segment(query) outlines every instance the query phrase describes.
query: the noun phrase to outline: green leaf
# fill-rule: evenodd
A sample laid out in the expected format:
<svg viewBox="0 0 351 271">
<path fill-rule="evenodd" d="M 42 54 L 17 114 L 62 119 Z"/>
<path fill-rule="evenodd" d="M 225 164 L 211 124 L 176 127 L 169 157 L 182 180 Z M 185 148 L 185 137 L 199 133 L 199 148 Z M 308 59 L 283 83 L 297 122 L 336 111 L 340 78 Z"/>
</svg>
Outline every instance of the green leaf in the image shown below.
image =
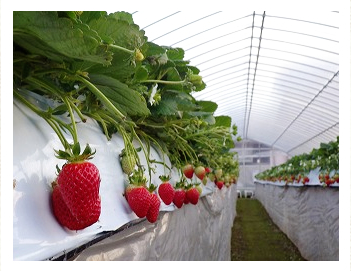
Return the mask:
<svg viewBox="0 0 351 271">
<path fill-rule="evenodd" d="M 145 45 L 146 49 L 146 56 L 158 56 L 164 54 L 166 51 L 167 50 L 163 47 L 151 42 L 147 42 Z"/>
<path fill-rule="evenodd" d="M 216 123 L 215 121 L 215 126 L 220 126 L 229 127 L 227 128 L 231 127 L 231 117 L 227 116 L 217 116 L 215 117 Z"/>
<path fill-rule="evenodd" d="M 217 110 L 218 106 L 215 102 L 209 101 L 197 101 L 196 103 L 201 107 L 201 111 L 208 112 L 215 112 Z"/>
<path fill-rule="evenodd" d="M 89 74 L 90 80 L 113 104 L 116 108 L 126 115 L 135 116 L 146 116 L 150 114 L 150 112 L 147 106 L 145 99 L 136 91 L 130 88 L 125 84 L 113 78 L 104 75 L 94 74 Z"/>
<path fill-rule="evenodd" d="M 184 58 L 185 53 L 183 49 L 181 48 L 175 48 L 169 47 L 165 47 L 167 50 L 167 55 L 170 60 L 183 60 Z"/>
<path fill-rule="evenodd" d="M 14 43 L 24 48 L 33 54 L 42 55 L 56 61 L 60 61 L 64 60 L 71 63 L 73 59 L 86 60 L 107 65 L 111 63 L 112 55 L 101 42 L 101 39 L 97 32 L 88 27 L 86 24 L 67 18 L 59 18 L 57 12 L 48 11 L 50 12 L 24 11 L 26 12 L 14 12 L 14 21 L 13 25 L 14 31 Z"/>
<path fill-rule="evenodd" d="M 158 105 L 152 107 L 151 110 L 153 115 L 165 115 L 163 116 L 171 115 L 175 115 L 178 111 L 178 104 L 176 101 L 176 100 L 171 97 L 165 96 L 167 97 L 162 97 L 162 98 Z"/>
<path fill-rule="evenodd" d="M 142 80 L 146 80 L 148 77 L 148 71 L 144 66 L 140 66 L 135 72 L 134 76 L 134 80 L 140 81 Z"/>
<path fill-rule="evenodd" d="M 108 37 L 114 40 L 116 45 L 121 46 L 128 49 L 133 50 L 142 46 L 146 41 L 146 37 L 144 36 L 145 32 L 143 30 L 139 30 L 139 26 L 135 24 L 130 24 L 128 20 L 120 19 L 120 17 L 113 14 L 111 14 L 106 17 L 101 17 L 97 19 L 90 21 L 89 24 L 90 28 L 97 32 L 101 37 Z"/>
</svg>

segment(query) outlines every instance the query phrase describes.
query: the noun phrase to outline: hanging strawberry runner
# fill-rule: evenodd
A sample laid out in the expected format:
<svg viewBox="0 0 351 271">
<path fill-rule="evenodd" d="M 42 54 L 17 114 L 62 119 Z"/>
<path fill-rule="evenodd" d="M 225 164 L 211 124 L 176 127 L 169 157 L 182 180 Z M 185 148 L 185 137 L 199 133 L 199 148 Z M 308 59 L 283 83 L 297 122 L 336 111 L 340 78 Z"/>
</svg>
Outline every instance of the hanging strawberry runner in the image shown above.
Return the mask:
<svg viewBox="0 0 351 271">
<path fill-rule="evenodd" d="M 130 184 L 125 194 L 129 203 L 134 202 L 134 191 L 147 196 L 150 208 L 139 215 L 147 215 L 150 222 L 156 221 L 160 202 L 155 197 L 156 193 L 167 189 L 153 187 L 151 176 L 154 164 L 162 164 L 171 173 L 165 162 L 150 159 L 150 147 L 154 146 L 162 152 L 163 157 L 168 156 L 173 167 L 177 169 L 181 178 L 175 190 L 184 189 L 190 202 L 197 203 L 196 195 L 200 193 L 198 188 L 194 190 L 200 182 L 206 184 L 207 180 L 231 183 L 236 182 L 239 172 L 237 157 L 230 150 L 235 147 L 234 141 L 241 139 L 237 136 L 236 127 L 229 116 L 213 116 L 218 104 L 210 101 L 198 101 L 191 94 L 205 89 L 199 69 L 191 65 L 184 57 L 184 49 L 157 45 L 148 41 L 144 31 L 134 24 L 131 13 L 117 12 L 109 15 L 105 12 L 79 11 L 63 12 L 14 12 L 13 17 L 14 64 L 13 66 L 14 98 L 43 118 L 57 135 L 62 144 L 62 149 L 53 152 L 58 158 L 67 161 L 62 168 L 57 168 L 57 179 L 53 184 L 52 200 L 54 213 L 59 223 L 73 230 L 82 229 L 96 222 L 100 216 L 101 206 L 99 191 L 100 175 L 98 170 L 91 161 L 96 154 L 88 144 L 82 150 L 76 127 L 77 123 L 84 124 L 88 118 L 96 120 L 108 141 L 114 133 L 120 134 L 124 142 L 124 148 L 120 156 L 121 165 Z M 26 98 L 39 95 L 47 101 L 47 107 L 43 109 Z M 164 201 L 176 201 L 180 209 L 182 196 L 168 187 L 172 194 Z M 182 168 L 187 164 L 194 168 L 195 174 L 199 177 L 189 178 Z M 138 154 L 142 150 L 146 158 L 146 165 L 142 165 Z M 66 139 L 66 134 L 71 135 L 72 141 Z M 136 213 L 139 208 L 131 206 Z M 215 176 L 214 171 L 223 173 Z M 134 146 L 135 140 L 141 146 Z"/>
</svg>

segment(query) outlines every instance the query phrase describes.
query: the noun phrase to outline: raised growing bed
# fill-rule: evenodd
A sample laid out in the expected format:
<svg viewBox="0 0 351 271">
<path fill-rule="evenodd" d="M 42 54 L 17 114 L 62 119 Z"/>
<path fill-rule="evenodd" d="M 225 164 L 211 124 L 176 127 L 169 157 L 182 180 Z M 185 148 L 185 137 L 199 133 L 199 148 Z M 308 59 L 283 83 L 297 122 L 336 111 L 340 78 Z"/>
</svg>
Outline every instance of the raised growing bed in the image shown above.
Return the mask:
<svg viewBox="0 0 351 271">
<path fill-rule="evenodd" d="M 236 184 L 228 188 L 224 187 L 220 190 L 216 190 L 211 194 L 201 197 L 197 205 L 189 205 L 172 212 L 161 212 L 158 221 L 152 224 L 145 220 L 106 239 L 89 247 L 76 256 L 72 256 L 72 260 L 82 261 L 83 260 L 118 260 L 143 261 L 147 260 L 156 261 L 166 260 L 177 261 L 199 260 L 206 261 L 231 261 L 231 255 L 230 254 L 231 248 L 230 242 L 233 223 L 236 213 Z"/>
<path fill-rule="evenodd" d="M 326 260 L 335 261 L 339 260 L 339 187 L 305 186 L 301 187 L 291 186 L 280 186 L 269 183 L 262 183 L 256 182 L 255 196 L 263 205 L 274 222 L 291 240 L 298 248 L 303 257 L 309 260 L 322 261 Z"/>
</svg>

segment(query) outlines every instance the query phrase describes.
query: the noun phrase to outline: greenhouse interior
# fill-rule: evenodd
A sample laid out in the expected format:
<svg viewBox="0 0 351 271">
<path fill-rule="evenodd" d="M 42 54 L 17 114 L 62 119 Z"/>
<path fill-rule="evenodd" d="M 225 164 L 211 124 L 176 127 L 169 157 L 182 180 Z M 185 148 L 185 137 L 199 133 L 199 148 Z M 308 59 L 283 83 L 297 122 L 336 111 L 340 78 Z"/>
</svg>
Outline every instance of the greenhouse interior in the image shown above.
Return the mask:
<svg viewBox="0 0 351 271">
<path fill-rule="evenodd" d="M 13 261 L 339 261 L 339 48 L 340 13 L 336 11 L 296 12 L 238 11 L 175 11 L 152 14 L 141 11 L 13 11 Z M 270 234 L 256 231 L 255 244 L 245 232 L 260 224 L 249 217 L 256 212 L 275 227 Z M 281 247 L 267 255 L 261 251 L 272 250 L 275 245 L 263 240 L 265 234 L 273 241 L 275 231 L 285 241 L 276 241 Z M 257 246 L 261 252 L 251 257 L 250 246 Z M 250 205 L 262 209 L 249 210 Z M 292 247 L 296 257 L 286 247 Z M 279 254 L 286 249 L 286 257 Z"/>
</svg>

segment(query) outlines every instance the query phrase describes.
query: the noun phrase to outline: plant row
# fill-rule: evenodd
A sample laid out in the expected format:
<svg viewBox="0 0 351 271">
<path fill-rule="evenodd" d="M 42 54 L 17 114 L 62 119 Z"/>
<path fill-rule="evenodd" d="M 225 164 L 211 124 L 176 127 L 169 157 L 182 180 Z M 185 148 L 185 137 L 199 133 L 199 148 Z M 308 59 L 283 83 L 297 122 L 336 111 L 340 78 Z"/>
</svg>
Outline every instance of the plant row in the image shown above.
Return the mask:
<svg viewBox="0 0 351 271">
<path fill-rule="evenodd" d="M 65 160 L 65 164 L 60 168 L 56 166 L 57 178 L 52 184 L 52 199 L 53 213 L 62 225 L 75 230 L 82 229 L 97 222 L 101 211 L 101 198 L 99 191 L 101 180 L 99 170 L 92 161 L 96 152 L 90 148 L 89 142 L 81 142 L 77 129 L 77 123 L 84 124 L 88 118 L 97 122 L 108 141 L 116 132 L 123 137 L 124 148 L 119 157 L 121 165 L 129 184 L 126 188 L 125 195 L 129 203 L 142 199 L 147 194 L 132 192 L 137 187 L 144 187 L 152 196 L 156 189 L 150 180 L 156 163 L 162 164 L 171 172 L 165 161 L 166 156 L 170 159 L 172 167 L 177 169 L 181 177 L 178 186 L 188 187 L 183 169 L 185 165 L 190 165 L 197 171 L 207 168 L 214 172 L 222 172 L 223 181 L 227 183 L 237 178 L 239 173 L 237 158 L 231 150 L 235 147 L 235 140 L 239 140 L 236 127 L 229 116 L 213 116 L 218 106 L 214 102 L 196 100 L 191 94 L 205 89 L 206 85 L 202 80 L 199 69 L 190 65 L 190 61 L 184 60 L 184 49 L 156 45 L 148 41 L 147 36 L 134 22 L 131 13 L 117 12 L 109 15 L 105 12 L 75 11 L 51 12 L 14 12 L 13 21 L 13 97 L 40 116 L 51 127 L 62 144 L 62 148 L 53 152 L 57 158 Z M 48 102 L 44 109 L 26 98 L 32 95 L 38 95 Z M 158 161 L 150 158 L 150 147 L 154 147 L 162 152 L 163 161 Z M 156 209 L 159 204 L 155 196 L 147 197 Z M 142 164 L 139 157 L 139 152 L 143 152 L 146 158 L 146 164 Z M 141 147 L 136 148 L 133 142 L 137 142 Z M 210 178 L 212 172 L 206 172 Z M 71 140 L 67 139 L 69 133 Z"/>
<path fill-rule="evenodd" d="M 308 184 L 310 181 L 308 174 L 312 171 L 318 169 L 319 173 L 318 180 L 324 186 L 329 186 L 335 183 L 339 183 L 339 137 L 337 137 L 335 141 L 331 141 L 328 143 L 321 143 L 320 148 L 316 149 L 314 148 L 310 153 L 306 153 L 299 155 L 293 157 L 284 163 L 259 173 L 254 177 L 258 180 L 270 181 L 271 182 L 283 181 L 287 184 L 292 183 Z"/>
</svg>

